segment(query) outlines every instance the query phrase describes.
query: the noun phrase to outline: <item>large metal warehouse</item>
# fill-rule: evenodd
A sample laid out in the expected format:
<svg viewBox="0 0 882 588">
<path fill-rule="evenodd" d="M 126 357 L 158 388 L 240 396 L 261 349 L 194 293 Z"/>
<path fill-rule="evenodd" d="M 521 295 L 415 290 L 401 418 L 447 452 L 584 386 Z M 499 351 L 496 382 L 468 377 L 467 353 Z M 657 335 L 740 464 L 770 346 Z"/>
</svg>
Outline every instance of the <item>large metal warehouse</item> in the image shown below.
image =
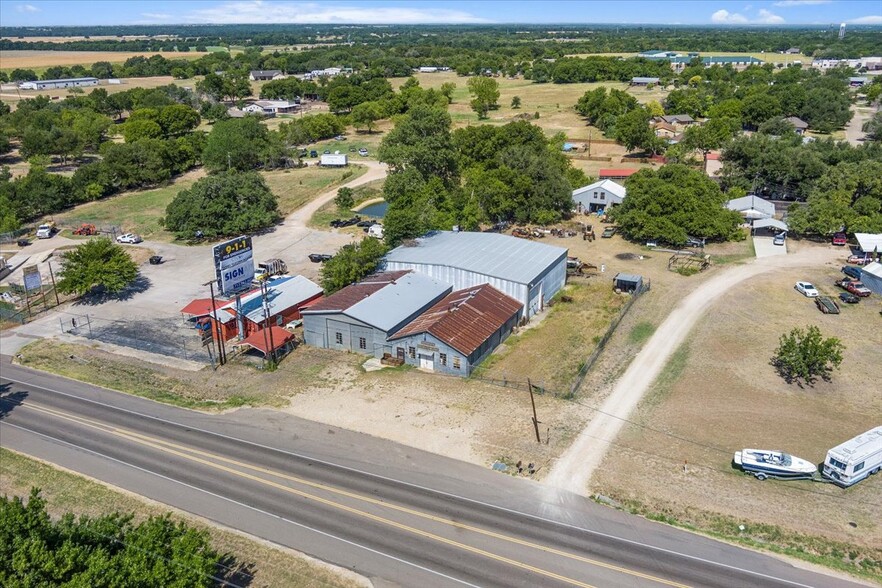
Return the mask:
<svg viewBox="0 0 882 588">
<path fill-rule="evenodd" d="M 396 332 L 451 291 L 450 286 L 427 276 L 408 271 L 398 271 L 375 274 L 344 288 L 308 307 L 301 309 L 305 342 L 311 346 L 361 353 L 381 357 L 386 353 L 392 354 L 392 347 L 386 339 Z"/>
<path fill-rule="evenodd" d="M 543 309 L 550 299 L 565 285 L 567 249 L 495 233 L 437 231 L 394 249 L 386 255 L 384 268 L 388 271 L 413 270 L 452 285 L 454 290 L 461 290 L 487 283 L 523 305 L 523 318 L 528 319 Z"/>
</svg>

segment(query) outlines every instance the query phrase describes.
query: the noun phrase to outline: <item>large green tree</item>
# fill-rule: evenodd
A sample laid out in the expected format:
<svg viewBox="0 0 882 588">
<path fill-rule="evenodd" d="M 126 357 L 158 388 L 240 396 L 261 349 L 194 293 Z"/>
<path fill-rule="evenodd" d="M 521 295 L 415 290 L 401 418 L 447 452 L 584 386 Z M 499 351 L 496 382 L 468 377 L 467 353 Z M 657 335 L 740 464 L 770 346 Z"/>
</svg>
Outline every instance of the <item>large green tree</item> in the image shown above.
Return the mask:
<svg viewBox="0 0 882 588">
<path fill-rule="evenodd" d="M 230 171 L 202 178 L 187 190 L 182 190 L 166 208 L 165 226 L 179 238 L 184 239 L 190 238 L 199 230 L 207 238 L 230 237 L 253 232 L 270 226 L 280 219 L 276 197 L 272 193 L 261 176 L 256 172 L 242 172 Z"/>
<path fill-rule="evenodd" d="M 33 489 L 27 501 L 17 497 L 0 496 L 0 585 L 11 587 L 42 586 L 171 586 L 178 588 L 207 588 L 214 585 L 221 556 L 211 546 L 208 533 L 171 520 L 169 516 L 153 517 L 135 524 L 131 514 L 115 513 L 94 518 L 83 516 L 78 519 L 68 513 L 54 521 L 48 514 L 45 501 L 37 489 Z"/>
<path fill-rule="evenodd" d="M 366 128 L 369 134 L 373 131 L 374 123 L 383 117 L 383 110 L 380 102 L 371 101 L 361 103 L 353 107 L 350 116 L 352 123 L 356 128 Z"/>
<path fill-rule="evenodd" d="M 726 240 L 741 235 L 738 229 L 741 219 L 739 213 L 725 209 L 726 196 L 722 193 L 718 184 L 699 171 L 677 164 L 664 166 L 657 171 L 644 169 L 630 177 L 627 183 L 627 196 L 621 204 L 611 209 L 611 215 L 625 237 L 635 241 L 658 240 L 676 245 L 684 244 L 689 236 L 717 240 Z"/>
<path fill-rule="evenodd" d="M 495 79 L 483 76 L 470 77 L 467 83 L 468 88 L 472 98 L 470 102 L 470 106 L 478 115 L 480 119 L 486 118 L 489 110 L 498 108 L 498 101 L 500 93 L 498 84 Z"/>
<path fill-rule="evenodd" d="M 97 289 L 110 294 L 118 294 L 131 285 L 138 278 L 138 267 L 124 248 L 106 238 L 94 238 L 62 254 L 62 266 L 58 274 L 57 286 L 60 293 L 84 295 Z"/>
<path fill-rule="evenodd" d="M 840 340 L 834 337 L 824 338 L 818 327 L 812 325 L 806 329 L 794 328 L 788 333 L 780 337 L 779 344 L 772 359 L 772 363 L 787 383 L 813 384 L 819 376 L 827 382 L 833 370 L 839 367 L 843 359 L 842 352 L 846 349 Z"/>
<path fill-rule="evenodd" d="M 258 118 L 254 116 L 247 116 L 243 118 L 223 120 L 215 123 L 207 138 L 203 155 L 203 163 L 209 171 L 216 172 L 227 170 L 247 171 L 255 169 L 263 163 L 267 151 L 270 147 L 269 132 L 265 124 Z"/>
<path fill-rule="evenodd" d="M 329 260 L 324 263 L 321 269 L 321 284 L 327 296 L 355 282 L 359 281 L 376 270 L 388 249 L 381 240 L 370 237 L 364 237 L 361 242 L 345 245 Z"/>
<path fill-rule="evenodd" d="M 630 151 L 639 148 L 645 151 L 656 151 L 661 147 L 648 123 L 652 117 L 646 108 L 637 108 L 617 117 L 615 124 L 615 138 Z"/>
</svg>

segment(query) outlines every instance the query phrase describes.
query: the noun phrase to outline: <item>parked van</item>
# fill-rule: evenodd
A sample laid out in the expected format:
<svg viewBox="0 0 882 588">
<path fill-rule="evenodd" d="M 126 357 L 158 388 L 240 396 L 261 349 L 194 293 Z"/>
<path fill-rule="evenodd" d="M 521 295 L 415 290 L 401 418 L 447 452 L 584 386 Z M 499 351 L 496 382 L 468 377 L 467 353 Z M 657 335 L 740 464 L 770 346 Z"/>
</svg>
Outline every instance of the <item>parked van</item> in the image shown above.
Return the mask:
<svg viewBox="0 0 882 588">
<path fill-rule="evenodd" d="M 839 485 L 845 487 L 850 486 L 862 480 L 870 475 L 878 473 L 882 468 L 882 426 L 878 426 L 831 449 L 827 453 L 822 470 L 822 474 Z"/>
<path fill-rule="evenodd" d="M 383 226 L 379 224 L 374 224 L 369 227 L 367 232 L 368 236 L 374 237 L 380 239 L 384 238 L 384 233 Z"/>
</svg>

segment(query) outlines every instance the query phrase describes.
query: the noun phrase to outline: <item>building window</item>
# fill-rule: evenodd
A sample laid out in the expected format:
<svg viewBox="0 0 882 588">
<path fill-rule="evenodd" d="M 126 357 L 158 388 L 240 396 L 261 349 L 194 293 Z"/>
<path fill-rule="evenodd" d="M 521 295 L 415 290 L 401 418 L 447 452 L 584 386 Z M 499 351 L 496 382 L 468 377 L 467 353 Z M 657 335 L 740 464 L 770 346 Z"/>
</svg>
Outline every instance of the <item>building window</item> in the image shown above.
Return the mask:
<svg viewBox="0 0 882 588">
<path fill-rule="evenodd" d="M 600 199 L 601 201 L 605 200 L 605 194 L 606 193 L 602 192 L 600 194 Z"/>
<path fill-rule="evenodd" d="M 367 347 L 366 342 L 366 338 L 364 337 L 359 337 L 359 348 L 365 350 L 366 350 Z"/>
<path fill-rule="evenodd" d="M 416 351 L 415 347 L 408 347 L 408 357 L 412 359 L 416 359 Z"/>
<path fill-rule="evenodd" d="M 439 353 L 439 360 L 441 365 L 443 366 L 447 366 L 447 354 L 443 353 Z"/>
<path fill-rule="evenodd" d="M 458 370 L 461 368 L 460 357 L 458 356 L 454 356 L 453 361 L 453 368 Z"/>
<path fill-rule="evenodd" d="M 343 336 L 341 332 L 336 332 L 335 334 L 335 338 L 336 344 L 341 345 L 343 344 Z"/>
</svg>

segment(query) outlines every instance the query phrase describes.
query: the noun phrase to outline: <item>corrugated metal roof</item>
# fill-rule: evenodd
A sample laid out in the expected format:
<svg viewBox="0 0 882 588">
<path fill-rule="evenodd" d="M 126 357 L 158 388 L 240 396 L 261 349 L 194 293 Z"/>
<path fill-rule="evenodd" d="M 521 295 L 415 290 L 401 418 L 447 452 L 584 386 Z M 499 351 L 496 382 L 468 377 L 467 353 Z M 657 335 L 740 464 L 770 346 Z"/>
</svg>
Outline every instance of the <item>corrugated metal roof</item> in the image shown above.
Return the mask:
<svg viewBox="0 0 882 588">
<path fill-rule="evenodd" d="M 548 267 L 566 255 L 567 249 L 494 233 L 437 231 L 418 239 L 415 246 L 403 245 L 396 248 L 386 255 L 387 262 L 409 263 L 452 267 L 522 284 L 530 284 Z"/>
<path fill-rule="evenodd" d="M 449 285 L 417 272 L 409 272 L 354 304 L 345 311 L 346 315 L 387 332 L 428 304 L 447 293 L 453 288 Z"/>
<path fill-rule="evenodd" d="M 875 251 L 882 252 L 882 233 L 870 234 L 872 233 L 855 233 L 854 235 L 862 251 L 866 253 L 871 253 Z"/>
<path fill-rule="evenodd" d="M 293 307 L 298 306 L 308 300 L 322 293 L 321 287 L 305 277 L 299 276 L 280 278 L 267 282 L 267 304 L 271 317 Z M 259 289 L 241 297 L 241 313 L 253 322 L 259 322 L 265 319 L 261 294 Z M 221 308 L 235 310 L 236 306 L 234 301 Z"/>
<path fill-rule="evenodd" d="M 470 355 L 507 322 L 520 311 L 523 305 L 488 284 L 484 284 L 476 287 L 460 290 L 449 294 L 395 334 L 390 340 L 395 340 L 408 336 L 427 332 L 466 356 Z"/>
<path fill-rule="evenodd" d="M 409 269 L 403 271 L 383 272 L 371 275 L 356 283 L 352 284 L 309 306 L 308 312 L 335 311 L 345 311 L 358 302 L 378 291 L 408 273 Z"/>
<path fill-rule="evenodd" d="M 641 170 L 634 168 L 622 168 L 618 169 L 614 168 L 601 168 L 599 171 L 599 178 L 610 177 L 627 177 L 636 173 Z"/>
<path fill-rule="evenodd" d="M 272 340 L 272 346 L 276 349 L 280 349 L 287 343 L 295 338 L 294 334 L 278 326 L 272 325 L 268 334 L 265 328 L 254 332 L 242 341 L 234 344 L 234 346 L 248 345 L 256 349 L 266 355 L 269 353 L 270 339 Z"/>
<path fill-rule="evenodd" d="M 186 314 L 198 317 L 210 315 L 213 307 L 211 298 L 199 298 L 192 301 L 179 311 L 183 314 Z M 215 300 L 214 304 L 214 308 L 220 308 L 228 304 L 226 300 Z"/>
<path fill-rule="evenodd" d="M 775 208 L 774 203 L 754 195 L 748 195 L 743 197 L 732 199 L 727 202 L 726 207 L 730 210 L 741 212 L 753 210 L 766 214 L 769 217 L 773 217 L 775 213 Z"/>
<path fill-rule="evenodd" d="M 594 190 L 603 190 L 621 198 L 625 197 L 627 192 L 625 187 L 609 179 L 605 179 L 577 189 L 572 192 L 574 198 L 584 193 Z"/>
</svg>

